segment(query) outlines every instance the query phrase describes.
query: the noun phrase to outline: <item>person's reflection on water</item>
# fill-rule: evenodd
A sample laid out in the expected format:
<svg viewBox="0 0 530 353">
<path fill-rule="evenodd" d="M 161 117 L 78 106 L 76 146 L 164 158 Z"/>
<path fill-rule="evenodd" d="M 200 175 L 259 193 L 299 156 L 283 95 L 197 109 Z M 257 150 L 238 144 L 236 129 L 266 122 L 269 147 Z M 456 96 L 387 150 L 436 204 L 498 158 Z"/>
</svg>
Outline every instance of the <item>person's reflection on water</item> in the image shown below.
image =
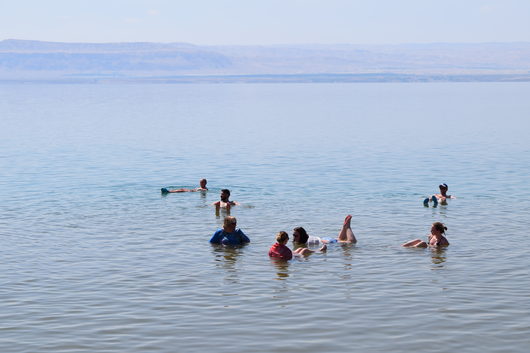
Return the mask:
<svg viewBox="0 0 530 353">
<path fill-rule="evenodd" d="M 243 252 L 243 248 L 247 245 L 229 246 L 211 243 L 211 246 L 214 257 L 214 263 L 216 267 L 222 269 L 226 271 L 226 275 L 225 280 L 230 281 L 228 282 L 238 283 L 239 280 L 238 275 L 239 271 L 237 268 L 237 261 L 244 251 Z"/>
<path fill-rule="evenodd" d="M 276 279 L 279 280 L 284 280 L 288 278 L 289 276 L 289 262 L 280 258 L 271 257 L 270 260 L 272 264 L 276 267 Z"/>
<path fill-rule="evenodd" d="M 216 207 L 215 210 L 215 215 L 217 219 L 220 219 L 222 215 L 222 217 L 230 216 L 230 209 L 228 208 L 220 208 Z"/>
<path fill-rule="evenodd" d="M 356 248 L 355 244 L 348 243 L 344 243 L 340 245 L 343 253 L 344 261 L 345 259 L 344 265 L 344 269 L 347 270 L 352 270 L 353 268 L 353 256 L 352 251 Z"/>
<path fill-rule="evenodd" d="M 432 263 L 437 266 L 434 266 L 435 269 L 442 268 L 444 267 L 444 263 L 446 262 L 446 248 L 438 247 L 434 247 L 432 248 L 431 249 L 431 257 Z"/>
</svg>

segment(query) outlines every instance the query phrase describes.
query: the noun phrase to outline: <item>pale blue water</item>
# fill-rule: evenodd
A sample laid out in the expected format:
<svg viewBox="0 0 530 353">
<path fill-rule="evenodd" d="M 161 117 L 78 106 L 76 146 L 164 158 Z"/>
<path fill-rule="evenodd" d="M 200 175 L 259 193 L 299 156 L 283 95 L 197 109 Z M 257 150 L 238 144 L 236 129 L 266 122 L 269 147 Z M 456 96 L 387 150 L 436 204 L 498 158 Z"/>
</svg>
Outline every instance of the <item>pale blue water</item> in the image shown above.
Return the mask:
<svg viewBox="0 0 530 353">
<path fill-rule="evenodd" d="M 392 84 L 67 85 L 0 85 L 0 250 L 0 352 L 384 352 L 526 352 L 530 343 L 529 257 L 526 244 L 530 222 L 530 141 L 530 83 L 468 83 Z M 311 235 L 334 236 L 347 213 L 353 214 L 353 229 L 359 241 L 355 246 L 332 245 L 326 254 L 278 265 L 266 255 L 277 231 L 303 225 Z M 224 186 L 232 190 L 232 199 L 243 203 L 232 212 L 252 242 L 242 249 L 212 248 L 207 240 L 222 222 L 210 205 Z M 445 222 L 451 247 L 442 251 L 400 248 L 401 242 L 426 235 L 433 221 Z M 459 197 L 446 206 L 425 209 L 420 200 L 436 191 L 440 182 L 449 183 L 449 192 Z M 201 177 L 207 177 L 211 192 L 161 195 L 162 186 L 194 187 Z"/>
</svg>

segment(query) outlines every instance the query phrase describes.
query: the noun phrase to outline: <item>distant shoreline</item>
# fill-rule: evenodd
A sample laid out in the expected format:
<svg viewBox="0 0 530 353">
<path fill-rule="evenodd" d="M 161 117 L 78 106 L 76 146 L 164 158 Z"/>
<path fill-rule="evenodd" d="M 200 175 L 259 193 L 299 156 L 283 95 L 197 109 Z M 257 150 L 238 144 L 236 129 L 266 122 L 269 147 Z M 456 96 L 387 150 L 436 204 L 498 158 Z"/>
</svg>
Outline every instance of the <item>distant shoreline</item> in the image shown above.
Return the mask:
<svg viewBox="0 0 530 353">
<path fill-rule="evenodd" d="M 31 83 L 38 84 L 124 84 L 128 83 L 137 84 L 211 84 L 246 83 L 250 84 L 257 83 L 393 83 L 404 83 L 453 82 L 530 82 L 530 74 L 491 74 L 433 75 L 374 73 L 372 74 L 291 74 L 281 75 L 277 74 L 247 75 L 188 75 L 166 76 L 134 77 L 113 77 L 93 75 L 88 77 L 78 76 L 47 78 L 20 78 L 0 79 L 0 84 L 27 84 Z"/>
<path fill-rule="evenodd" d="M 346 83 L 369 82 L 530 82 L 530 42 L 457 44 L 443 43 L 396 45 L 293 45 L 271 46 L 203 46 L 181 43 L 69 43 L 17 40 L 0 40 L 0 83 L 111 83 L 161 83 L 170 84 L 193 83 Z"/>
</svg>

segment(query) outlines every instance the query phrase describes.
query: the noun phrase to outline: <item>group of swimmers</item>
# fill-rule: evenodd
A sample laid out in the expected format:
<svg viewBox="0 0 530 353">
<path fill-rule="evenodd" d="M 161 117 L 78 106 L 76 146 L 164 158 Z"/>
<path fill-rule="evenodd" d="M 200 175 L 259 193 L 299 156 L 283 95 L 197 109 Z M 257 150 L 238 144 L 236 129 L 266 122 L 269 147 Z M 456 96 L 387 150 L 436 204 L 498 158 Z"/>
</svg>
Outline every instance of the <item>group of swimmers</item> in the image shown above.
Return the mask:
<svg viewBox="0 0 530 353">
<path fill-rule="evenodd" d="M 234 206 L 239 205 L 239 203 L 234 201 L 229 200 L 230 196 L 230 189 L 221 189 L 220 200 L 212 204 L 216 207 L 217 214 L 221 208 L 225 209 L 229 211 L 233 205 Z M 199 182 L 199 187 L 191 189 L 183 188 L 177 189 L 173 189 L 161 188 L 161 193 L 164 194 L 171 193 L 194 192 L 204 192 L 208 191 L 207 184 L 207 180 L 202 178 Z"/>
<path fill-rule="evenodd" d="M 355 244 L 357 240 L 351 228 L 352 215 L 347 215 L 341 228 L 336 238 L 325 238 L 309 236 L 303 227 L 295 227 L 292 232 L 294 247 L 292 251 L 287 245 L 289 240 L 289 236 L 285 231 L 281 231 L 276 234 L 276 243 L 272 245 L 269 251 L 269 257 L 278 258 L 284 260 L 289 260 L 296 256 L 307 256 L 315 252 L 326 252 L 327 248 L 327 244 L 336 243 Z M 242 245 L 250 242 L 250 240 L 239 227 L 237 229 L 237 218 L 228 215 L 224 219 L 223 227 L 217 230 L 210 239 L 210 243 L 214 244 L 231 245 Z M 434 222 L 426 241 L 419 239 L 415 239 L 402 244 L 403 247 L 425 248 L 430 247 L 436 248 L 449 246 L 449 242 L 444 235 L 447 228 L 442 222 Z M 447 199 L 456 198 L 447 194 L 448 188 L 447 184 L 444 183 L 439 185 L 440 193 L 432 195 L 424 200 L 424 205 L 428 207 L 431 201 L 435 207 L 439 204 L 447 204 Z M 229 200 L 230 192 L 228 189 L 221 189 L 220 200 L 212 204 L 215 206 L 217 214 L 221 208 L 228 210 L 232 207 L 240 204 Z M 161 191 L 164 194 L 170 193 L 208 191 L 206 179 L 201 179 L 198 188 L 190 189 L 172 189 L 162 188 Z M 309 245 L 322 245 L 320 249 L 316 250 L 312 250 L 307 247 Z"/>
</svg>

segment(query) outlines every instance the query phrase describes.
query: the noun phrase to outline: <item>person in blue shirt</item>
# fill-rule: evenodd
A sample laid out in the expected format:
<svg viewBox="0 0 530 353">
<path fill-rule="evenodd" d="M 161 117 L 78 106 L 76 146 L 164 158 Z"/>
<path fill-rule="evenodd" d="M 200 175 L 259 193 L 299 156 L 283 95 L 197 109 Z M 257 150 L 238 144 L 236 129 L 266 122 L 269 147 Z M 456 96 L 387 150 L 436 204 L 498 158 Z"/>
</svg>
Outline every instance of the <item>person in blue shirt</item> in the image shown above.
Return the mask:
<svg viewBox="0 0 530 353">
<path fill-rule="evenodd" d="M 210 243 L 216 244 L 231 245 L 241 245 L 250 242 L 250 239 L 244 234 L 242 230 L 238 228 L 236 230 L 237 221 L 235 217 L 229 216 L 225 216 L 224 221 L 223 228 L 216 231 L 210 240 Z"/>
</svg>

